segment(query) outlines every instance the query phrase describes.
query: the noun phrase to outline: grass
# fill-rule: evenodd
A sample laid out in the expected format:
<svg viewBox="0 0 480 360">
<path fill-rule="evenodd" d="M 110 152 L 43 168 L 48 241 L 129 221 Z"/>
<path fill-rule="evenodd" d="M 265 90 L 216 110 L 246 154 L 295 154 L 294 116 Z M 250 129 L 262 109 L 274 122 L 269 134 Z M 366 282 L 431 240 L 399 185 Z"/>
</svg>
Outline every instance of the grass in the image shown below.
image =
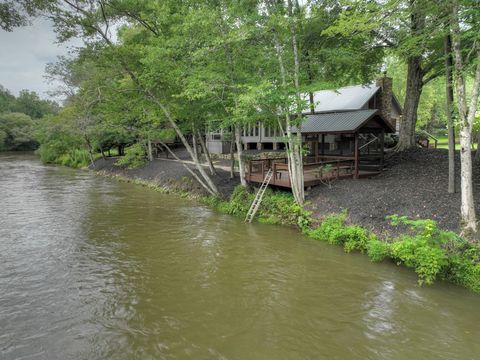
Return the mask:
<svg viewBox="0 0 480 360">
<path fill-rule="evenodd" d="M 445 135 L 445 136 L 436 137 L 438 138 L 438 143 L 437 148 L 444 149 L 448 149 L 448 136 Z M 459 139 L 457 137 L 456 139 L 455 150 L 460 150 L 461 147 L 459 143 Z M 475 144 L 475 142 L 472 146 L 472 150 L 474 150 L 477 148 L 478 144 Z"/>
</svg>

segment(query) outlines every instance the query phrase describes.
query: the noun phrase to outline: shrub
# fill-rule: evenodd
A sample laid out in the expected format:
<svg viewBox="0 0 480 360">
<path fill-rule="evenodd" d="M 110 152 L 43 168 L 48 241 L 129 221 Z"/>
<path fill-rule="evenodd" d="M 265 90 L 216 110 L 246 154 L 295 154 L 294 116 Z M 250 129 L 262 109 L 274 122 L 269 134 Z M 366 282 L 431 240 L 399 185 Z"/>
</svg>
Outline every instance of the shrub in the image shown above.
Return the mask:
<svg viewBox="0 0 480 360">
<path fill-rule="evenodd" d="M 370 259 L 374 262 L 378 262 L 382 261 L 387 257 L 390 255 L 390 248 L 389 243 L 379 240 L 376 238 L 372 238 L 367 244 L 366 249 L 367 247 L 367 253 Z"/>
<path fill-rule="evenodd" d="M 404 263 L 408 267 L 414 268 L 419 277 L 419 283 L 431 284 L 436 278 L 439 273 L 443 271 L 448 264 L 448 259 L 447 255 L 443 249 L 439 247 L 430 245 L 423 239 L 420 237 L 416 237 L 404 236 L 401 240 L 394 242 L 391 247 L 391 251 L 392 257 L 400 263 Z"/>
<path fill-rule="evenodd" d="M 147 157 L 145 149 L 142 144 L 137 143 L 125 149 L 125 156 L 122 157 L 115 162 L 115 166 L 123 166 L 129 168 L 127 169 L 132 169 L 140 167 L 144 165 L 147 161 Z"/>
<path fill-rule="evenodd" d="M 413 220 L 406 217 L 400 217 L 396 215 L 388 216 L 393 225 L 408 225 L 413 235 L 405 235 L 391 245 L 391 257 L 399 263 L 403 263 L 408 267 L 414 268 L 419 277 L 419 283 L 424 283 L 431 284 L 436 279 L 437 275 L 447 270 L 449 263 L 446 251 L 442 246 L 450 241 L 454 241 L 455 234 L 445 231 L 439 229 L 436 222 L 432 220 L 426 219 Z"/>
<path fill-rule="evenodd" d="M 73 149 L 65 154 L 61 155 L 56 162 L 62 164 L 60 165 L 76 168 L 86 167 L 90 163 L 90 159 L 88 151 L 81 149 Z"/>
<path fill-rule="evenodd" d="M 261 204 L 256 215 L 259 222 L 272 224 L 295 225 L 301 227 L 306 227 L 310 222 L 310 213 L 306 211 L 300 206 L 296 204 L 291 194 L 267 189 Z M 255 197 L 255 193 L 251 191 L 247 188 L 240 185 L 234 189 L 229 201 L 224 201 L 218 198 L 212 197 L 207 198 L 205 202 L 209 205 L 224 213 L 244 217 L 247 213 Z"/>
<path fill-rule="evenodd" d="M 375 238 L 373 234 L 369 233 L 366 229 L 356 225 L 345 225 L 345 221 L 347 215 L 345 211 L 344 213 L 331 215 L 326 218 L 316 229 L 306 231 L 307 235 L 315 239 L 328 242 L 329 244 L 343 245 L 346 252 L 350 252 L 356 250 L 363 252 L 367 250 L 368 243 Z"/>
<path fill-rule="evenodd" d="M 466 257 L 463 257 L 459 255 L 452 255 L 449 260 L 449 267 L 448 271 L 445 275 L 446 279 L 456 284 L 461 285 L 474 291 L 480 293 L 480 263 L 474 261 Z"/>
</svg>

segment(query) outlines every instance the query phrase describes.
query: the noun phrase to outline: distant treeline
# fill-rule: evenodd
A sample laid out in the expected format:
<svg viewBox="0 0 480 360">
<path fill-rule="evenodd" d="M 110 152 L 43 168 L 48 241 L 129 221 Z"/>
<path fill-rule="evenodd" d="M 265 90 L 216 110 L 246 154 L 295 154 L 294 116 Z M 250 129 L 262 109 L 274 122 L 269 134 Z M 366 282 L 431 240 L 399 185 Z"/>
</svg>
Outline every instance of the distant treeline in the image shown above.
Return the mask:
<svg viewBox="0 0 480 360">
<path fill-rule="evenodd" d="M 27 90 L 22 90 L 17 98 L 0 84 L 0 151 L 8 151 L 35 150 L 39 145 L 35 138 L 35 132 L 38 124 L 45 115 L 58 113 L 59 105 L 53 101 L 40 99 L 35 92 Z"/>
</svg>

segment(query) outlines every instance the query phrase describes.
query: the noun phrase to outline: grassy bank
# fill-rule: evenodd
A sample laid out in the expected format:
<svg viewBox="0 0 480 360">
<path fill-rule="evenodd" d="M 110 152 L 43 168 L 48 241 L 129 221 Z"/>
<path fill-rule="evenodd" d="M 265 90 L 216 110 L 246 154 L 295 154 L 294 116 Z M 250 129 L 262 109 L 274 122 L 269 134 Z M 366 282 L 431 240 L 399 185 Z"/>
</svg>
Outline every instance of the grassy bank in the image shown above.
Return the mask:
<svg viewBox="0 0 480 360">
<path fill-rule="evenodd" d="M 392 224 L 403 228 L 404 234 L 396 238 L 382 239 L 366 229 L 360 226 L 348 223 L 346 212 L 330 215 L 326 217 L 320 222 L 313 219 L 308 211 L 297 205 L 290 194 L 268 190 L 258 211 L 256 219 L 262 223 L 296 226 L 306 235 L 314 239 L 343 247 L 346 252 L 357 251 L 366 254 L 373 262 L 388 261 L 411 268 L 417 273 L 419 284 L 431 284 L 438 279 L 446 280 L 465 287 L 476 292 L 480 292 L 480 247 L 473 245 L 453 232 L 440 230 L 434 220 L 412 220 L 405 217 L 393 215 L 389 217 Z M 244 218 L 253 200 L 255 193 L 238 185 L 228 201 L 212 197 L 202 198 L 203 202 L 222 212 Z"/>
</svg>

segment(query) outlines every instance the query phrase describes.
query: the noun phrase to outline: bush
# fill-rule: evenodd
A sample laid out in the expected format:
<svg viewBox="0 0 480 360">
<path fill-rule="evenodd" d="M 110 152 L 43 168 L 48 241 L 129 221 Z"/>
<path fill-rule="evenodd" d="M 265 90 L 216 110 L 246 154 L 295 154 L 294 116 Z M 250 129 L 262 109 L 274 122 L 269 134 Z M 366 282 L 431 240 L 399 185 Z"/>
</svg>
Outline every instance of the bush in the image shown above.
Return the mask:
<svg viewBox="0 0 480 360">
<path fill-rule="evenodd" d="M 272 224 L 295 225 L 301 227 L 306 227 L 310 222 L 310 213 L 306 211 L 295 202 L 292 195 L 288 193 L 267 189 L 264 196 L 261 204 L 256 215 L 259 222 L 264 223 Z M 234 190 L 228 202 L 215 197 L 210 197 L 205 200 L 206 203 L 224 213 L 238 216 L 245 217 L 255 197 L 255 192 L 251 192 L 248 188 L 239 185 Z"/>
<path fill-rule="evenodd" d="M 377 238 L 365 229 L 356 225 L 345 225 L 345 221 L 347 215 L 345 211 L 344 213 L 332 215 L 328 216 L 316 229 L 306 230 L 306 234 L 315 239 L 327 242 L 331 244 L 340 245 L 344 246 L 345 251 L 348 252 L 355 250 L 362 252 L 367 251 L 367 247 L 368 243 Z"/>
<path fill-rule="evenodd" d="M 76 148 L 68 150 L 60 150 L 51 144 L 42 144 L 37 152 L 40 156 L 41 160 L 46 163 L 52 163 L 75 168 L 79 168 L 88 166 L 90 162 L 90 159 L 88 151 L 83 149 L 76 149 Z"/>
<path fill-rule="evenodd" d="M 90 159 L 88 151 L 81 149 L 73 149 L 67 153 L 60 156 L 55 162 L 60 164 L 66 166 L 74 168 L 79 168 L 88 166 L 90 162 Z"/>
<path fill-rule="evenodd" d="M 474 291 L 480 293 L 480 263 L 474 261 L 470 259 L 463 257 L 459 255 L 452 255 L 449 260 L 449 268 L 447 273 L 445 276 L 446 279 L 456 284 L 461 285 Z"/>
<path fill-rule="evenodd" d="M 397 261 L 398 264 L 402 263 L 409 267 L 414 268 L 419 277 L 419 283 L 431 284 L 436 278 L 438 274 L 445 270 L 445 268 L 448 264 L 448 258 L 444 250 L 439 247 L 430 245 L 419 237 L 404 236 L 401 240 L 394 242 L 391 247 L 391 254 L 393 259 Z"/>
<path fill-rule="evenodd" d="M 115 166 L 123 166 L 129 168 L 127 169 L 132 169 L 140 167 L 146 164 L 147 160 L 146 150 L 142 144 L 137 143 L 125 149 L 125 156 L 122 157 L 115 162 Z"/>
<path fill-rule="evenodd" d="M 390 255 L 390 248 L 389 243 L 374 238 L 368 242 L 366 247 L 367 249 L 367 253 L 370 259 L 374 262 L 378 262 L 382 261 L 387 257 Z"/>
</svg>

